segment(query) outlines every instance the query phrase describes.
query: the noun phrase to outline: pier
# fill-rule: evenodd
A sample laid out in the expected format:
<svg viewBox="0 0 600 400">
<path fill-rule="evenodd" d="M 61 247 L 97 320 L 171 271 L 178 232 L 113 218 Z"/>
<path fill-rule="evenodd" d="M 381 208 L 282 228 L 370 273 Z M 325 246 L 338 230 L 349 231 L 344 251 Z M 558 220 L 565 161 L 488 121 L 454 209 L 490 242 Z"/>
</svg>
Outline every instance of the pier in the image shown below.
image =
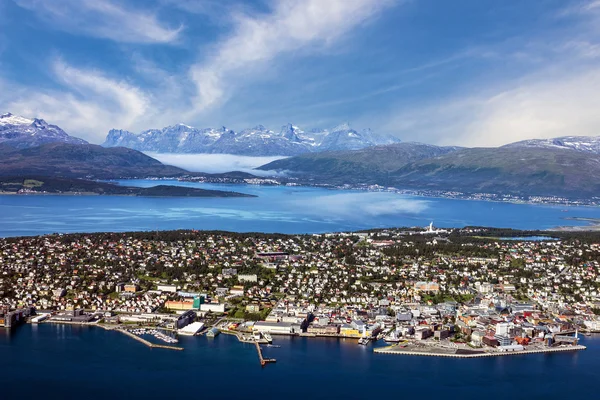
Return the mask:
<svg viewBox="0 0 600 400">
<path fill-rule="evenodd" d="M 276 361 L 276 359 L 266 359 L 263 357 L 262 350 L 258 342 L 254 342 L 255 345 L 257 350 L 261 366 L 263 366 L 263 367 L 268 363 L 275 363 Z"/>
</svg>

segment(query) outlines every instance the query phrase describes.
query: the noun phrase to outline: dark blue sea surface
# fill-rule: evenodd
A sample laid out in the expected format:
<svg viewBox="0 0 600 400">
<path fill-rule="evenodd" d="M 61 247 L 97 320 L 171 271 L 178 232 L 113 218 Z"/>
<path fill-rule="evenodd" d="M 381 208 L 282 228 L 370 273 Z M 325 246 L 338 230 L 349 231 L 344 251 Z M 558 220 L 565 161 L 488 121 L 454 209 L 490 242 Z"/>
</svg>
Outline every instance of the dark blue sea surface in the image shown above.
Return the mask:
<svg viewBox="0 0 600 400">
<path fill-rule="evenodd" d="M 405 226 L 426 226 L 431 222 L 440 227 L 460 227 L 468 225 L 504 227 L 523 229 L 545 229 L 566 225 L 586 225 L 585 221 L 570 220 L 565 217 L 600 218 L 600 207 L 573 207 L 518 204 L 405 196 L 387 192 L 370 192 L 351 190 L 333 190 L 305 187 L 200 184 L 165 181 L 138 180 L 121 182 L 128 185 L 151 186 L 159 184 L 174 184 L 211 189 L 235 191 L 258 195 L 254 198 L 162 198 L 111 196 L 9 195 L 0 196 L 0 237 L 75 232 L 160 230 L 182 229 L 219 230 L 246 232 L 316 233 Z"/>
<path fill-rule="evenodd" d="M 222 334 L 213 339 L 204 337 L 184 337 L 179 340 L 185 351 L 151 349 L 120 333 L 94 327 L 43 324 L 21 326 L 11 332 L 0 331 L 0 358 L 2 362 L 0 377 L 0 399 L 30 398 L 91 399 L 126 398 L 197 398 L 220 399 L 245 398 L 326 399 L 405 398 L 410 395 L 422 398 L 545 399 L 596 398 L 600 355 L 600 336 L 580 338 L 587 351 L 468 359 L 454 359 L 374 354 L 371 347 L 360 346 L 353 340 L 275 337 L 273 342 L 282 348 L 265 348 L 265 357 L 277 358 L 277 363 L 261 368 L 254 345 L 239 343 L 236 338 Z"/>
</svg>

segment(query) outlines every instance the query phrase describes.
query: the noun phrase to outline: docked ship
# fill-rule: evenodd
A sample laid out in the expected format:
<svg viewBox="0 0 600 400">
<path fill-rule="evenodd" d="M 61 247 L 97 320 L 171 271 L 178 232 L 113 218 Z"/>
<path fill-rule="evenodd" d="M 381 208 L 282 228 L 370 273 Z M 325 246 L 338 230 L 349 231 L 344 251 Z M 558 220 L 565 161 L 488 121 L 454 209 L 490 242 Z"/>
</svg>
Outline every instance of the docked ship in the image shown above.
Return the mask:
<svg viewBox="0 0 600 400">
<path fill-rule="evenodd" d="M 270 334 L 266 332 L 263 332 L 262 335 L 265 340 L 269 343 L 272 343 L 272 338 Z"/>
</svg>

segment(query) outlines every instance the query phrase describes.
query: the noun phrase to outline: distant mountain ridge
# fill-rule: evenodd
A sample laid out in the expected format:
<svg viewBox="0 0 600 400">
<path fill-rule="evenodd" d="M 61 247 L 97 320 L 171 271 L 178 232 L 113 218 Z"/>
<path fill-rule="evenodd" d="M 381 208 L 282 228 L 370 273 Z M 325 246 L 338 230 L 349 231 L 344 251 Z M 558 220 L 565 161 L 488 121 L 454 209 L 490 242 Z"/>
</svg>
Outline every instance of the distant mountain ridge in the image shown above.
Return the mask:
<svg viewBox="0 0 600 400">
<path fill-rule="evenodd" d="M 335 152 L 305 155 L 278 160 L 259 167 L 260 170 L 272 170 L 286 173 L 290 176 L 312 183 L 345 184 L 376 184 L 404 189 L 447 191 L 456 191 L 466 193 L 488 193 L 524 196 L 556 196 L 572 198 L 588 198 L 600 197 L 600 155 L 592 152 L 563 147 L 505 146 L 498 148 L 448 148 L 412 143 L 401 143 L 390 145 L 373 147 L 357 151 Z"/>
<path fill-rule="evenodd" d="M 548 139 L 534 139 L 521 141 L 502 146 L 506 148 L 524 147 L 537 148 L 560 148 L 576 150 L 576 151 L 589 153 L 600 154 L 600 136 L 563 136 L 565 137 L 560 137 Z"/>
<path fill-rule="evenodd" d="M 21 149 L 43 145 L 43 144 L 54 143 L 87 144 L 86 141 L 69 135 L 58 126 L 49 124 L 42 119 L 32 119 L 16 116 L 10 113 L 0 114 L 0 143 L 9 145 L 15 148 Z"/>
<path fill-rule="evenodd" d="M 0 143 L 0 176 L 41 176 L 92 179 L 140 178 L 153 176 L 158 177 L 173 177 L 186 175 L 190 173 L 180 168 L 166 165 L 138 151 L 125 148 L 104 148 L 98 145 L 87 144 L 76 144 L 55 142 L 29 148 L 19 149 Z"/>
<path fill-rule="evenodd" d="M 182 124 L 170 126 L 160 129 L 149 129 L 136 134 L 130 131 L 114 129 L 109 132 L 102 146 L 107 147 L 114 147 L 121 146 L 143 151 L 163 153 L 200 153 L 229 154 L 251 156 L 293 156 L 308 153 L 341 150 L 354 150 L 376 145 L 394 143 L 400 140 L 389 137 L 379 137 L 367 129 L 360 132 L 353 129 L 346 123 L 329 130 L 316 129 L 307 132 L 291 124 L 283 125 L 278 133 L 260 125 L 237 132 L 223 127 L 216 129 L 211 128 L 201 129 Z"/>
</svg>

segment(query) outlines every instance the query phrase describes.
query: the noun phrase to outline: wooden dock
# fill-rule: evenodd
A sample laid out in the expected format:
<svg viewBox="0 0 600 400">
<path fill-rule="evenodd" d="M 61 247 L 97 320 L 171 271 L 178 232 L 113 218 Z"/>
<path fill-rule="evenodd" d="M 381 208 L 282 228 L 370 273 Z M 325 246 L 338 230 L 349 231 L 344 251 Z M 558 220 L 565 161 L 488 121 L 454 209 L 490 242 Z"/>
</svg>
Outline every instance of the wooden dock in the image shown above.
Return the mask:
<svg viewBox="0 0 600 400">
<path fill-rule="evenodd" d="M 268 363 L 275 363 L 276 361 L 276 359 L 266 359 L 263 357 L 262 350 L 260 346 L 257 342 L 254 342 L 255 345 L 257 350 L 261 366 L 263 366 L 263 367 Z"/>
</svg>

